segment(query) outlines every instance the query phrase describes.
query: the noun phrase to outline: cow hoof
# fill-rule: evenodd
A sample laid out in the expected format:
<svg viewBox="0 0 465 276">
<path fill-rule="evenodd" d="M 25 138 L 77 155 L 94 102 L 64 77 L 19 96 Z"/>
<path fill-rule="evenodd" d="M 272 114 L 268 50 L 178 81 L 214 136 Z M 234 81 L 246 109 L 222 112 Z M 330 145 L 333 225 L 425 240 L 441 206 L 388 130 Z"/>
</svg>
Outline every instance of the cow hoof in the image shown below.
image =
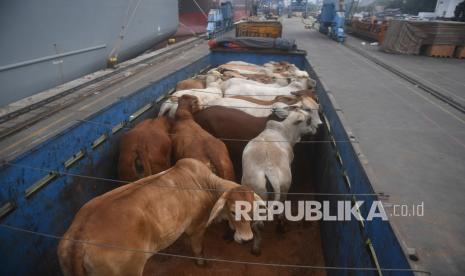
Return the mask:
<svg viewBox="0 0 465 276">
<path fill-rule="evenodd" d="M 206 265 L 206 261 L 203 259 L 197 259 L 196 261 L 196 265 L 199 267 L 205 267 Z"/>
<path fill-rule="evenodd" d="M 256 256 L 260 256 L 261 254 L 261 249 L 256 247 L 252 247 L 251 252 L 252 254 Z"/>
</svg>

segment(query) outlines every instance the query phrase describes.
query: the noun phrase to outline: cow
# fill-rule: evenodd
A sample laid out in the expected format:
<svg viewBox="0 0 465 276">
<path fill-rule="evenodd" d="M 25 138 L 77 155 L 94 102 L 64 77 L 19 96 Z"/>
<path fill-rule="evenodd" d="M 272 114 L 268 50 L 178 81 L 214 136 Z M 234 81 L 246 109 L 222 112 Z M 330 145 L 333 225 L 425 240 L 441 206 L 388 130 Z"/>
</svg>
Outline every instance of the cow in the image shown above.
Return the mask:
<svg viewBox="0 0 465 276">
<path fill-rule="evenodd" d="M 216 106 L 222 106 L 237 109 L 256 117 L 266 117 L 270 115 L 274 109 L 276 103 L 281 102 L 281 103 L 290 104 L 298 103 L 300 101 L 292 96 L 277 96 L 274 100 L 268 101 L 267 100 L 267 104 L 261 104 L 257 101 L 250 97 L 234 98 L 224 98 L 216 99 L 207 103 L 207 107 Z M 265 101 L 262 102 L 265 103 Z"/>
<path fill-rule="evenodd" d="M 274 110 L 274 113 L 267 117 L 256 117 L 239 110 L 220 106 L 213 106 L 202 110 L 194 114 L 195 121 L 204 129 L 217 138 L 222 140 L 226 146 L 230 155 L 238 181 L 240 181 L 242 173 L 242 167 L 241 163 L 242 159 L 242 154 L 247 142 L 259 135 L 264 129 L 268 120 L 282 120 L 287 114 L 281 107 Z"/>
<path fill-rule="evenodd" d="M 238 96 L 252 96 L 261 99 L 268 100 L 272 99 L 277 96 L 282 95 L 291 95 L 291 92 L 313 88 L 315 86 L 315 82 L 311 79 L 307 77 L 299 77 L 294 79 L 286 86 L 277 87 L 273 87 L 270 85 L 265 85 L 260 83 L 252 84 L 249 80 L 237 79 L 233 85 L 228 85 L 227 83 L 235 79 L 228 80 L 223 83 L 222 87 L 226 87 L 223 90 L 224 97 Z"/>
<path fill-rule="evenodd" d="M 160 110 L 158 116 L 168 115 L 169 117 L 174 118 L 178 105 L 178 98 L 184 95 L 192 95 L 197 97 L 199 101 L 199 107 L 201 107 L 209 101 L 219 98 L 223 98 L 223 93 L 221 89 L 222 82 L 221 78 L 221 74 L 215 70 L 210 70 L 205 77 L 206 87 L 205 89 L 193 89 L 183 90 L 177 91 L 170 95 L 166 101 L 161 105 Z"/>
<path fill-rule="evenodd" d="M 283 86 L 288 85 L 290 78 L 305 77 L 309 77 L 308 72 L 300 70 L 294 65 L 284 61 L 278 62 L 268 62 L 261 66 L 249 63 L 238 61 L 233 61 L 222 65 L 217 68 L 226 78 L 236 77 L 239 78 L 245 78 L 258 81 L 264 83 L 277 83 Z"/>
<path fill-rule="evenodd" d="M 264 203 L 251 189 L 217 177 L 202 162 L 192 159 L 184 159 L 177 162 L 173 168 L 120 187 L 95 198 L 88 202 L 79 210 L 70 226 L 59 243 L 57 251 L 60 265 L 64 275 L 142 275 L 145 263 L 153 255 L 171 245 L 184 233 L 190 238 L 192 249 L 198 265 L 204 265 L 203 253 L 203 238 L 207 227 L 214 221 L 226 219 L 234 232 L 234 240 L 239 243 L 250 241 L 253 237 L 250 222 L 244 219 L 236 220 L 234 213 L 237 201 L 259 204 Z"/>
<path fill-rule="evenodd" d="M 201 161 L 209 167 L 216 174 L 224 179 L 231 180 L 235 179 L 233 166 L 227 149 L 224 143 L 220 140 L 214 137 L 195 122 L 192 114 L 198 110 L 198 100 L 195 96 L 187 95 L 183 95 L 179 100 L 179 105 L 176 113 L 172 136 L 174 156 L 176 161 L 183 158 L 194 158 Z"/>
<path fill-rule="evenodd" d="M 285 98 L 290 99 L 293 99 L 301 97 L 309 97 L 316 102 L 318 102 L 318 98 L 314 89 L 306 89 L 304 90 L 300 90 L 291 92 L 290 94 L 293 95 L 289 98 L 290 97 L 285 95 L 283 96 L 277 96 L 272 100 L 268 100 L 258 99 L 253 97 L 247 96 L 231 96 L 230 98 L 242 99 L 245 100 L 264 105 L 269 105 L 278 102 L 283 102 L 289 104 L 287 105 L 292 105 L 293 100 L 287 101 L 289 100 L 281 100 Z"/>
<path fill-rule="evenodd" d="M 206 81 L 201 79 L 187 79 L 177 83 L 176 87 L 176 91 L 179 91 L 193 89 L 205 89 L 206 87 Z"/>
<path fill-rule="evenodd" d="M 264 74 L 240 74 L 234 71 L 226 71 L 222 73 L 222 80 L 225 81 L 233 78 L 237 78 L 250 80 L 265 84 L 277 84 L 281 86 L 284 86 L 288 84 L 288 80 L 287 78 L 279 79 L 273 76 L 268 76 Z"/>
<path fill-rule="evenodd" d="M 221 65 L 217 68 L 219 72 L 223 73 L 227 71 L 232 71 L 241 74 L 259 74 L 271 76 L 273 72 L 273 68 L 268 68 L 254 64 L 240 61 L 232 61 L 225 64 Z"/>
<path fill-rule="evenodd" d="M 148 119 L 138 124 L 132 129 L 125 133 L 121 138 L 119 145 L 118 175 L 120 180 L 127 181 L 135 181 L 144 177 L 158 173 L 167 169 L 171 166 L 171 151 L 172 145 L 170 136 L 172 120 L 165 116 L 152 119 Z"/>
<path fill-rule="evenodd" d="M 207 103 L 216 99 L 222 98 L 222 92 L 220 88 L 212 87 L 211 88 L 201 89 L 193 89 L 178 91 L 169 96 L 167 100 L 161 105 L 160 110 L 158 116 L 162 116 L 166 115 L 170 117 L 170 118 L 174 118 L 176 111 L 178 107 L 178 98 L 184 95 L 189 95 L 196 96 L 198 99 L 200 108 L 203 108 Z"/>
<path fill-rule="evenodd" d="M 278 201 L 284 202 L 287 198 L 287 194 L 292 182 L 291 165 L 294 156 L 293 149 L 294 145 L 299 142 L 302 136 L 308 134 L 316 134 L 318 127 L 322 123 L 317 112 L 311 112 L 305 111 L 297 107 L 290 107 L 291 109 L 286 119 L 281 122 L 273 121 L 268 121 L 265 130 L 247 144 L 243 152 L 242 161 L 242 185 L 250 187 L 265 200 Z M 253 227 L 255 237 L 252 249 L 252 254 L 260 254 L 261 236 L 259 229 L 260 222 L 254 222 Z M 284 221 L 283 214 L 279 214 L 277 231 L 284 232 Z"/>
<path fill-rule="evenodd" d="M 244 85 L 248 84 L 249 85 L 265 87 L 280 87 L 288 85 L 287 81 L 285 85 L 284 85 L 274 82 L 266 84 L 255 80 L 244 78 L 238 78 L 234 77 L 236 78 L 231 78 L 226 80 L 222 82 L 221 87 L 222 91 L 227 91 L 232 87 Z"/>
<path fill-rule="evenodd" d="M 205 106 L 224 106 L 240 110 L 256 117 L 265 117 L 270 116 L 273 111 L 278 107 L 277 103 L 283 103 L 289 105 L 301 106 L 303 109 L 307 108 L 311 109 L 313 102 L 317 99 L 313 90 L 302 90 L 291 92 L 292 95 L 286 96 L 277 96 L 272 100 L 263 100 L 248 96 L 236 96 L 225 98 L 221 98 L 210 101 Z"/>
<path fill-rule="evenodd" d="M 283 77 L 309 77 L 308 73 L 297 68 L 295 65 L 285 61 L 276 62 L 272 61 L 267 63 L 266 62 L 263 66 L 269 68 L 273 68 L 273 73 L 274 71 L 275 75 L 279 75 Z"/>
</svg>

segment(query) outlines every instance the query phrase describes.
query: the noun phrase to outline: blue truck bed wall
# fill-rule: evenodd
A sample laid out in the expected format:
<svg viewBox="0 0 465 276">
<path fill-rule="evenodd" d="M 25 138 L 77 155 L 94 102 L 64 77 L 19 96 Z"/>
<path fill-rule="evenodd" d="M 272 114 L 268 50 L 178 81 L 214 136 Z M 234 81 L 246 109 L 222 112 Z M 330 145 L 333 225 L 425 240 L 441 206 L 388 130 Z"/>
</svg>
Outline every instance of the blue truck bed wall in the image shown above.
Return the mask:
<svg viewBox="0 0 465 276">
<path fill-rule="evenodd" d="M 117 179 L 116 170 L 119 137 L 132 125 L 146 118 L 154 116 L 159 101 L 178 81 L 194 75 L 210 66 L 216 66 L 232 60 L 239 60 L 260 64 L 270 61 L 288 61 L 309 72 L 316 79 L 314 72 L 303 54 L 219 51 L 200 58 L 196 61 L 100 111 L 85 122 L 79 122 L 35 148 L 22 154 L 0 168 L 0 223 L 49 235 L 43 236 L 18 231 L 0 226 L 0 275 L 52 275 L 60 273 L 56 253 L 57 240 L 66 230 L 75 214 L 84 203 L 94 197 L 123 184 L 97 178 Z M 328 267 L 357 267 L 376 268 L 378 263 L 380 268 L 411 268 L 389 223 L 378 219 L 370 222 L 365 222 L 363 227 L 356 219 L 346 222 L 320 222 L 325 260 Z M 312 170 L 315 175 L 318 193 L 373 193 L 372 187 L 351 143 L 341 143 L 319 143 L 312 155 L 317 159 Z M 321 140 L 350 141 L 348 136 L 332 103 L 322 85 L 318 82 L 317 91 L 328 126 L 319 133 Z M 378 271 L 343 270 L 327 269 L 328 275 L 377 275 Z M 316 199 L 331 201 L 331 214 L 336 213 L 336 200 L 353 200 L 353 196 L 321 196 Z M 375 200 L 372 196 L 357 196 L 357 200 Z M 366 217 L 368 210 L 364 204 L 361 209 L 362 216 Z M 383 271 L 383 275 L 399 275 L 399 272 Z M 401 275 L 411 275 L 409 271 Z M 78 175 L 93 176 L 84 178 Z"/>
<path fill-rule="evenodd" d="M 341 200 L 354 202 L 358 200 L 366 202 L 360 207 L 361 216 L 366 218 L 373 200 L 379 200 L 375 197 L 367 194 L 375 193 L 368 177 L 352 144 L 356 142 L 348 134 L 340 118 L 340 111 L 336 110 L 327 92 L 309 63 L 306 63 L 306 69 L 317 82 L 317 93 L 320 104 L 323 108 L 325 129 L 319 133 L 321 141 L 333 141 L 329 143 L 322 143 L 318 147 L 317 157 L 319 161 L 315 170 L 319 193 L 338 194 L 357 194 L 355 195 L 326 195 L 317 197 L 319 201 L 329 201 L 331 206 L 331 213 L 335 214 L 337 209 L 336 201 Z M 322 221 L 320 225 L 326 266 L 353 267 L 372 267 L 386 269 L 409 269 L 410 266 L 397 238 L 389 222 L 378 219 L 371 221 L 364 221 L 363 224 L 353 219 L 346 222 L 340 222 Z M 379 275 L 412 275 L 411 271 L 394 271 L 384 270 L 379 273 L 363 271 L 346 271 L 342 273 L 335 271 L 327 271 L 331 275 L 364 275 L 368 274 Z"/>
</svg>

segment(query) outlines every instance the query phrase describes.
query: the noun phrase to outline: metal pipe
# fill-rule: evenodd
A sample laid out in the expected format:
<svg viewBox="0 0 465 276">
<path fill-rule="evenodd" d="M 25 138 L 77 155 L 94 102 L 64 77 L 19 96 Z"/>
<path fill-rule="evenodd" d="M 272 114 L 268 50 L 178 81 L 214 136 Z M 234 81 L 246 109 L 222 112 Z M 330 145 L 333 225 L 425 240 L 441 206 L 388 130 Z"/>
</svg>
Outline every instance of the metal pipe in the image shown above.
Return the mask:
<svg viewBox="0 0 465 276">
<path fill-rule="evenodd" d="M 0 67 L 0 72 L 3 71 L 10 70 L 16 68 L 25 66 L 42 62 L 55 59 L 87 52 L 101 49 L 106 48 L 106 47 L 107 46 L 104 44 L 96 46 L 73 51 L 65 52 L 66 53 L 52 55 L 26 61 L 21 62 Z"/>
</svg>

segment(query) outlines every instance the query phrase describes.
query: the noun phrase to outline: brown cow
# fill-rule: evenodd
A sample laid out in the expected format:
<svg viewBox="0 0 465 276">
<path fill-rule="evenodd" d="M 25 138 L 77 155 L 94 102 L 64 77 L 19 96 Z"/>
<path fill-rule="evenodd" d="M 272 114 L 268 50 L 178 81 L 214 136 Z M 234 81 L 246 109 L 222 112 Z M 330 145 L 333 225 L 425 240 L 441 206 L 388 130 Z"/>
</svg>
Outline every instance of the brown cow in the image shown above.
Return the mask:
<svg viewBox="0 0 465 276">
<path fill-rule="evenodd" d="M 197 97 L 190 95 L 182 95 L 179 99 L 176 113 L 172 139 L 174 148 L 174 155 L 176 160 L 184 158 L 194 158 L 201 161 L 212 169 L 213 172 L 224 179 L 234 180 L 234 169 L 226 147 L 222 141 L 212 136 L 194 121 L 192 114 L 196 113 L 199 109 L 199 105 Z"/>
<path fill-rule="evenodd" d="M 60 265 L 64 275 L 141 275 L 146 262 L 153 254 L 170 246 L 185 232 L 190 238 L 192 249 L 196 257 L 202 258 L 204 232 L 213 220 L 227 219 L 234 230 L 234 240 L 239 243 L 252 240 L 253 235 L 249 221 L 235 219 L 234 214 L 236 201 L 255 202 L 263 205 L 262 200 L 248 188 L 215 176 L 205 165 L 195 159 L 182 159 L 172 168 L 163 172 L 120 187 L 93 199 L 84 205 L 76 215 L 71 225 L 58 245 L 58 254 Z M 197 259 L 198 265 L 203 265 L 205 260 Z"/>
<path fill-rule="evenodd" d="M 120 141 L 120 149 L 118 165 L 118 171 L 119 179 L 127 181 L 135 181 L 144 177 L 158 173 L 167 169 L 171 166 L 171 151 L 172 145 L 170 136 L 171 126 L 171 119 L 165 116 L 154 119 L 148 119 L 138 124 L 134 128 L 123 135 Z"/>
<path fill-rule="evenodd" d="M 290 93 L 293 95 L 300 98 L 305 97 L 309 97 L 317 103 L 319 102 L 318 97 L 314 89 L 306 89 L 304 90 L 294 91 Z"/>
<path fill-rule="evenodd" d="M 259 99 L 249 96 L 232 96 L 228 98 L 232 98 L 244 100 L 254 103 L 262 105 L 271 105 L 277 102 L 281 102 L 286 104 L 288 105 L 292 105 L 298 103 L 298 102 L 303 100 L 304 97 L 309 97 L 313 100 L 318 103 L 318 98 L 314 89 L 304 89 L 306 90 L 302 90 L 294 91 L 290 93 L 293 96 L 284 95 L 280 96 L 276 96 L 273 100 L 265 100 Z"/>
<path fill-rule="evenodd" d="M 242 153 L 248 141 L 256 137 L 265 129 L 267 121 L 271 119 L 281 121 L 274 113 L 268 117 L 256 117 L 236 109 L 219 106 L 213 106 L 202 110 L 194 114 L 195 121 L 204 129 L 214 136 L 220 139 L 227 138 L 223 140 L 230 154 L 231 159 L 233 162 L 235 174 L 239 182 L 242 175 Z"/>
<path fill-rule="evenodd" d="M 202 89 L 206 88 L 206 82 L 205 80 L 197 79 L 187 79 L 177 83 L 176 87 L 176 91 L 186 90 L 193 89 Z"/>
</svg>

